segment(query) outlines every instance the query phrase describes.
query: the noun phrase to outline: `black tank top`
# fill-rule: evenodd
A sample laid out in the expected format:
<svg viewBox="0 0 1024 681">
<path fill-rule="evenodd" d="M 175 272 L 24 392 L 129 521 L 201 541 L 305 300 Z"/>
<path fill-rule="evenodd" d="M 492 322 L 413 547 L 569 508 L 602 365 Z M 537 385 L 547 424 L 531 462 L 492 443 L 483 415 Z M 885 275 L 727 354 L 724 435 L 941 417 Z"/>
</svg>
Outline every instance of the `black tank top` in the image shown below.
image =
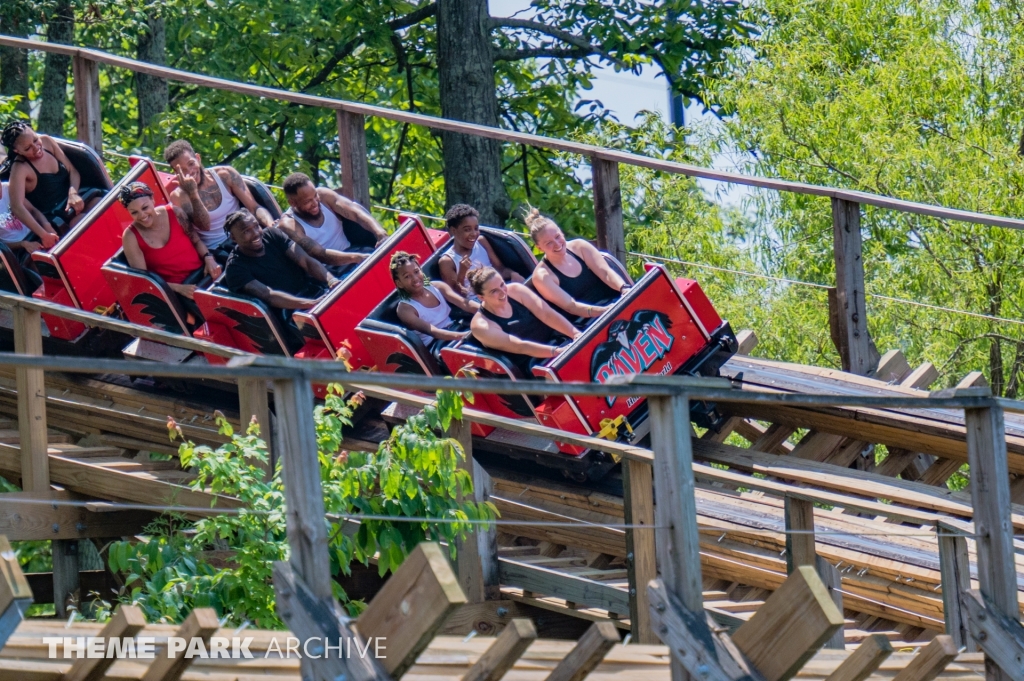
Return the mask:
<svg viewBox="0 0 1024 681">
<path fill-rule="evenodd" d="M 604 304 L 620 295 L 610 287 L 591 270 L 584 260 L 567 248 L 567 253 L 581 265 L 581 273 L 575 277 L 571 277 L 558 269 L 551 262 L 544 259 L 548 267 L 557 275 L 560 287 L 572 298 L 581 304 Z"/>
<path fill-rule="evenodd" d="M 19 157 L 18 161 L 24 161 L 30 166 L 36 175 L 37 183 L 34 190 L 25 194 L 25 198 L 49 220 L 51 220 L 63 211 L 66 206 L 71 185 L 70 172 L 58 159 L 58 171 L 54 173 L 40 173 L 32 163 L 27 158 Z M 49 150 L 43 149 L 47 154 L 53 155 Z"/>
<path fill-rule="evenodd" d="M 509 296 L 508 300 L 512 307 L 512 316 L 506 319 L 498 316 L 481 307 L 480 312 L 486 317 L 496 323 L 508 334 L 525 341 L 529 341 L 545 345 L 550 345 L 557 332 L 548 326 L 523 305 Z M 533 357 L 516 353 L 498 351 L 518 367 L 525 378 L 532 378 L 530 367 Z"/>
</svg>

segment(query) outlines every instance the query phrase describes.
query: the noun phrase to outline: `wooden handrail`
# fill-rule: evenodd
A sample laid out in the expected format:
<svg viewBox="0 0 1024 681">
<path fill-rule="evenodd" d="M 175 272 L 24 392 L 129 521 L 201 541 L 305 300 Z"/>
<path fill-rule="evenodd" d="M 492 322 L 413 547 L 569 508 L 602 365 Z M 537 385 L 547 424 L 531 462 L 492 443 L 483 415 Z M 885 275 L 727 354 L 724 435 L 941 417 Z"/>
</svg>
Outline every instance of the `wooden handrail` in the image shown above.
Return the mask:
<svg viewBox="0 0 1024 681">
<path fill-rule="evenodd" d="M 435 129 L 484 137 L 501 141 L 558 151 L 680 175 L 761 188 L 840 199 L 850 202 L 944 219 L 1024 230 L 1024 220 L 907 201 L 871 193 L 771 178 L 763 178 L 690 165 L 597 146 L 447 119 L 373 105 L 258 86 L 151 64 L 101 51 L 0 35 L 0 45 L 67 55 L 170 80 L 258 97 L 376 117 Z"/>
</svg>

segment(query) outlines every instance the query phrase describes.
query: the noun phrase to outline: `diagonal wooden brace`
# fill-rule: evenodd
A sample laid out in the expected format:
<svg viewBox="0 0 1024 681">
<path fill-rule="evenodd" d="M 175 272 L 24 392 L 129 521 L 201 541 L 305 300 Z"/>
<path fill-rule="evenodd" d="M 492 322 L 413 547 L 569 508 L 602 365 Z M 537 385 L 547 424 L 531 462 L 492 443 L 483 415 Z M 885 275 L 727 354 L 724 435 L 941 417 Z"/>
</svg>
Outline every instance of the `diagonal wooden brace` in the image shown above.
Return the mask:
<svg viewBox="0 0 1024 681">
<path fill-rule="evenodd" d="M 26 578 L 19 565 L 15 554 L 5 535 L 0 535 L 0 650 L 4 647 L 7 640 L 23 619 L 24 612 L 33 601 L 33 597 Z"/>
<path fill-rule="evenodd" d="M 961 603 L 968 616 L 968 628 L 971 636 L 987 657 L 996 663 L 1008 677 L 1016 681 L 1024 681 L 1024 624 L 1002 614 L 988 602 L 978 590 L 972 590 L 961 593 Z"/>
</svg>

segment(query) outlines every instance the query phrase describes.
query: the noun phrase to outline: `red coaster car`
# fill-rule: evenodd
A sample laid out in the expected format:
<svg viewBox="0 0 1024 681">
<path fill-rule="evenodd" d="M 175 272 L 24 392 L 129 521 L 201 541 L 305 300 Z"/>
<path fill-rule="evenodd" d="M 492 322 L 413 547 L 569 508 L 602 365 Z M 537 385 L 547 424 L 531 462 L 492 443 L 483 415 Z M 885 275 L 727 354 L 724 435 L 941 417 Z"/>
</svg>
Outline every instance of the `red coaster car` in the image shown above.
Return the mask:
<svg viewBox="0 0 1024 681">
<path fill-rule="evenodd" d="M 431 375 L 443 375 L 447 373 L 425 346 L 418 334 L 405 327 L 397 317 L 397 309 L 400 297 L 389 274 L 391 293 L 358 324 L 356 332 L 360 340 L 372 357 L 374 366 L 380 371 L 388 373 L 409 373 Z M 518 235 L 507 230 L 485 227 L 480 227 L 481 231 L 487 238 L 499 259 L 509 268 L 528 279 L 538 263 L 532 252 Z M 440 280 L 439 259 L 449 249 L 449 244 L 421 263 L 421 268 L 427 279 Z M 460 309 L 452 307 L 453 320 L 465 319 L 468 331 L 468 316 Z"/>
<path fill-rule="evenodd" d="M 721 319 L 695 280 L 673 280 L 662 266 L 652 266 L 644 277 L 608 311 L 596 320 L 559 356 L 533 366 L 534 376 L 554 382 L 607 382 L 612 376 L 634 374 L 714 376 L 738 347 L 730 325 Z M 575 433 L 630 440 L 646 421 L 646 401 L 640 396 L 630 398 L 557 396 L 539 400 L 526 395 L 478 395 L 477 407 L 514 418 L 534 418 L 544 425 Z M 468 339 L 442 350 L 441 357 L 451 373 L 467 371 L 481 377 L 506 377 L 512 380 L 525 380 L 502 353 L 489 350 Z M 716 427 L 721 419 L 712 406 L 697 402 L 691 414 L 704 427 Z M 559 444 L 560 451 L 576 456 L 583 454 L 582 448 Z"/>
</svg>

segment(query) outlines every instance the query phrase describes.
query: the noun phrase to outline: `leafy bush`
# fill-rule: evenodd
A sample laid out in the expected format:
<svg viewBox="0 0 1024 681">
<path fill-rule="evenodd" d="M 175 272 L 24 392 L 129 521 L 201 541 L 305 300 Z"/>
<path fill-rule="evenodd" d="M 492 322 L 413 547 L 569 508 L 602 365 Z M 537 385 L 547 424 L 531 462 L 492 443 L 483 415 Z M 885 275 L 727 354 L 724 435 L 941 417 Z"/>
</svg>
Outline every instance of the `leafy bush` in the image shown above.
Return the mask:
<svg viewBox="0 0 1024 681">
<path fill-rule="evenodd" d="M 150 621 L 179 622 L 195 607 L 208 606 L 238 625 L 246 620 L 266 629 L 282 626 L 274 611 L 273 562 L 288 559 L 284 495 L 280 466 L 267 481 L 261 467 L 267 460 L 267 448 L 254 422 L 244 435 L 234 433 L 223 415 L 217 414 L 217 423 L 230 442 L 215 449 L 186 442 L 178 450 L 183 465 L 197 473 L 191 487 L 236 497 L 242 501 L 240 513 L 215 515 L 192 522 L 178 516 L 164 516 L 151 525 L 143 542 L 116 542 L 109 551 L 110 568 L 126 575 L 124 600 L 143 607 Z M 457 394 L 439 392 L 435 403 L 396 428 L 375 452 L 350 452 L 342 449 L 342 428 L 351 425 L 350 418 L 360 396 L 346 402 L 339 386 L 331 385 L 324 405 L 316 407 L 315 417 L 333 574 L 349 574 L 352 561 L 368 564 L 375 555 L 381 575 L 396 568 L 421 540 L 446 541 L 454 558 L 455 540 L 470 528 L 467 520 L 493 520 L 498 513 L 493 505 L 459 500 L 472 492 L 472 478 L 457 465 L 465 455 L 458 441 L 436 434 L 461 416 L 462 400 Z M 362 521 L 356 533 L 345 533 L 346 515 L 376 516 Z M 351 601 L 336 583 L 336 595 L 356 614 L 363 604 Z M 181 432 L 176 423 L 169 421 L 172 438 Z"/>
</svg>

